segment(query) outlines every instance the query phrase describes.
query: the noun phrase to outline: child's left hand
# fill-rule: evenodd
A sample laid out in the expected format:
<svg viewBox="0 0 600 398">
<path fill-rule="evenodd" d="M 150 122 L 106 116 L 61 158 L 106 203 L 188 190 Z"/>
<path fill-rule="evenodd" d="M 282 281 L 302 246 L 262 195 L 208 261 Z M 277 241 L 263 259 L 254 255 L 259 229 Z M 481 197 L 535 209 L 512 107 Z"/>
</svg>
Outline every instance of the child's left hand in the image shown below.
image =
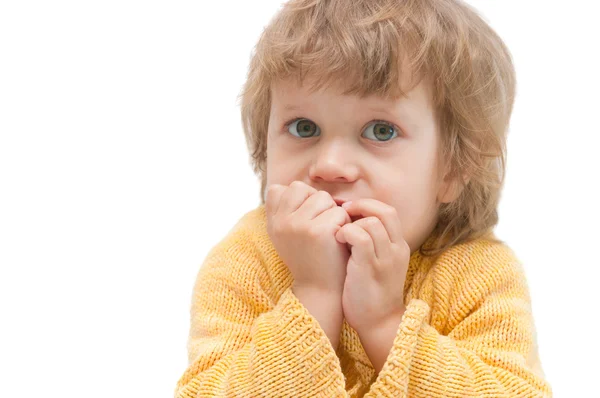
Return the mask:
<svg viewBox="0 0 600 398">
<path fill-rule="evenodd" d="M 351 255 L 348 262 L 342 300 L 344 317 L 350 326 L 360 333 L 383 324 L 391 318 L 401 316 L 405 310 L 403 293 L 410 256 L 410 249 L 402 234 L 400 219 L 395 208 L 375 199 L 361 199 L 343 206 L 351 217 L 360 215 L 364 217 L 341 227 L 335 235 L 339 243 L 346 243 L 351 246 Z"/>
</svg>

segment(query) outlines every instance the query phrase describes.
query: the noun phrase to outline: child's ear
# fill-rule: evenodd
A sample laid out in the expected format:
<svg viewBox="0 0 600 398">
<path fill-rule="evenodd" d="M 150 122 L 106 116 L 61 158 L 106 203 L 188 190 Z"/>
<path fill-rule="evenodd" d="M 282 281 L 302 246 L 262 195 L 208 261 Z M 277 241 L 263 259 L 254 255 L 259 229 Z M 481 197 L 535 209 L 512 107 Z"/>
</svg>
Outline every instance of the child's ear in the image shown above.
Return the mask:
<svg viewBox="0 0 600 398">
<path fill-rule="evenodd" d="M 440 189 L 438 193 L 438 203 L 450 203 L 457 199 L 460 195 L 470 180 L 470 175 L 466 172 L 458 175 L 454 174 L 447 174 L 444 178 L 440 186 Z"/>
</svg>

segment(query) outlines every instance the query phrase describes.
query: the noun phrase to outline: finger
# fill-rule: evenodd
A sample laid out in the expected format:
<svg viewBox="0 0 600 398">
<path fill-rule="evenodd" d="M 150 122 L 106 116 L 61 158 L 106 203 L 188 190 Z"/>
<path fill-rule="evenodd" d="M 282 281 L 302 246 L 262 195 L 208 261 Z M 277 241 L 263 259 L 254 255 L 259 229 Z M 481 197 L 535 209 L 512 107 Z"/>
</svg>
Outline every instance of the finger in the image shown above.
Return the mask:
<svg viewBox="0 0 600 398">
<path fill-rule="evenodd" d="M 306 219 L 313 220 L 318 216 L 325 211 L 334 207 L 339 207 L 335 202 L 329 193 L 325 191 L 318 191 L 307 198 L 302 204 L 298 210 L 293 213 L 301 218 Z M 340 210 L 345 211 L 340 208 Z"/>
<path fill-rule="evenodd" d="M 391 243 L 398 243 L 403 240 L 401 224 L 397 211 L 394 207 L 380 201 L 373 199 L 360 199 L 358 200 L 344 203 L 342 207 L 346 210 L 351 217 L 359 215 L 363 217 L 368 217 L 373 216 L 378 218 L 386 229 Z"/>
<path fill-rule="evenodd" d="M 267 188 L 266 195 L 265 208 L 267 216 L 271 216 L 277 213 L 278 208 L 281 200 L 281 196 L 288 187 L 278 184 L 272 184 Z"/>
<path fill-rule="evenodd" d="M 339 206 L 335 206 L 326 210 L 317 216 L 314 221 L 319 224 L 334 224 L 340 227 L 337 229 L 336 234 L 342 226 L 351 222 L 350 218 L 345 210 Z M 342 243 L 347 243 L 345 242 L 339 242 Z"/>
<path fill-rule="evenodd" d="M 358 220 L 353 223 L 363 228 L 370 236 L 373 242 L 375 257 L 379 259 L 391 258 L 391 242 L 385 228 L 377 217 L 370 216 Z"/>
<path fill-rule="evenodd" d="M 277 213 L 290 214 L 296 211 L 304 202 L 310 196 L 318 191 L 314 188 L 298 180 L 292 182 L 283 194 L 281 198 L 281 203 Z"/>
<path fill-rule="evenodd" d="M 351 246 L 350 249 L 354 260 L 360 264 L 372 264 L 376 259 L 372 238 L 362 227 L 354 223 L 350 223 L 341 227 L 340 231 L 336 234 L 336 238 L 341 243 L 346 243 Z"/>
</svg>

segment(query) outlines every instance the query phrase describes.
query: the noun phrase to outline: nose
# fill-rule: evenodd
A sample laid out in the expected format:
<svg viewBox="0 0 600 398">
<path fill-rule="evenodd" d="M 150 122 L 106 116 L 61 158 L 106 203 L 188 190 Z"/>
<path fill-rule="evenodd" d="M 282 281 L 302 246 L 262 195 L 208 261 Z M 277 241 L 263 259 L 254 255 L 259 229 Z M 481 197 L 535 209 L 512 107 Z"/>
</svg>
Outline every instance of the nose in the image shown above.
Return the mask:
<svg viewBox="0 0 600 398">
<path fill-rule="evenodd" d="M 329 140 L 329 142 L 322 142 L 316 153 L 315 158 L 309 170 L 310 179 L 316 182 L 354 182 L 358 177 L 358 170 L 356 157 L 347 147 L 337 140 Z"/>
</svg>

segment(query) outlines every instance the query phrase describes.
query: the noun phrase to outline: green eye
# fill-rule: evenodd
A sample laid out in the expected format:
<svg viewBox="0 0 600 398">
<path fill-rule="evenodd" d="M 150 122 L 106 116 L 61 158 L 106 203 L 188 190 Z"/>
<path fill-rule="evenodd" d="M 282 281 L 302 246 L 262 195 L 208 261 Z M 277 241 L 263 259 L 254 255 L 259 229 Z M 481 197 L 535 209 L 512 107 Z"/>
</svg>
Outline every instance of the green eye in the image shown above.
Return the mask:
<svg viewBox="0 0 600 398">
<path fill-rule="evenodd" d="M 394 138 L 394 134 L 399 135 L 395 130 L 396 128 L 392 125 L 386 122 L 379 121 L 372 124 L 364 131 L 367 133 L 372 129 L 372 133 L 376 141 L 388 141 Z"/>
<path fill-rule="evenodd" d="M 384 121 L 375 121 L 366 128 L 364 135 L 373 141 L 384 142 L 388 141 L 398 136 L 398 130 L 396 126 Z M 315 123 L 308 119 L 302 118 L 298 118 L 286 124 L 289 133 L 300 138 L 309 138 L 320 135 L 320 129 Z M 374 137 L 372 138 L 368 137 L 370 133 Z"/>
<path fill-rule="evenodd" d="M 296 119 L 287 125 L 289 132 L 293 135 L 303 138 L 311 137 L 320 134 L 320 130 L 315 123 L 307 119 Z"/>
</svg>

